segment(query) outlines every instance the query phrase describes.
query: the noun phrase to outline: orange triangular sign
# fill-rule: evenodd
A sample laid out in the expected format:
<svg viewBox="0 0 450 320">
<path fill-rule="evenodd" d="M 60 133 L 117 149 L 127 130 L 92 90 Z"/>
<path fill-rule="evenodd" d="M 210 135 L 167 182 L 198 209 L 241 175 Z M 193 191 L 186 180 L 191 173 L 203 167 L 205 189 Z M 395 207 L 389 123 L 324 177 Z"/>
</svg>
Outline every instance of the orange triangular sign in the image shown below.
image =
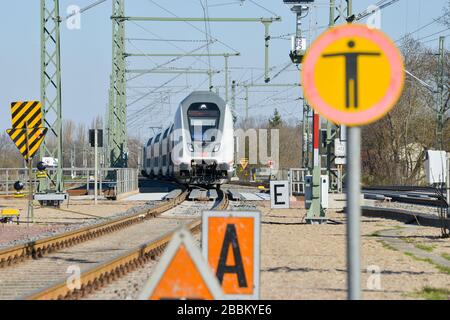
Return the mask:
<svg viewBox="0 0 450 320">
<path fill-rule="evenodd" d="M 139 300 L 218 300 L 223 299 L 221 288 L 217 279 L 202 256 L 200 251 L 197 247 L 190 233 L 185 230 L 180 230 L 174 236 L 151 277 L 140 294 Z"/>
</svg>

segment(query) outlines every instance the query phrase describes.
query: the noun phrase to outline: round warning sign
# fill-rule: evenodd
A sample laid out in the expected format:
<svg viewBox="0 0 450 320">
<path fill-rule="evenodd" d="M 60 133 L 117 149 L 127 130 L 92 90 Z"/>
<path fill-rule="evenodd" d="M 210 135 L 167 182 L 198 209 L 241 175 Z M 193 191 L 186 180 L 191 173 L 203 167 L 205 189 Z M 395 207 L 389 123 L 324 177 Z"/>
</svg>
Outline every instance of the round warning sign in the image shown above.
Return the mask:
<svg viewBox="0 0 450 320">
<path fill-rule="evenodd" d="M 404 68 L 403 59 L 399 51 L 392 41 L 383 33 L 379 30 L 371 29 L 364 25 L 349 24 L 330 29 L 318 38 L 310 47 L 304 60 L 302 74 L 302 80 L 306 99 L 317 112 L 332 122 L 349 126 L 368 124 L 377 121 L 390 111 L 401 95 L 404 83 Z"/>
</svg>

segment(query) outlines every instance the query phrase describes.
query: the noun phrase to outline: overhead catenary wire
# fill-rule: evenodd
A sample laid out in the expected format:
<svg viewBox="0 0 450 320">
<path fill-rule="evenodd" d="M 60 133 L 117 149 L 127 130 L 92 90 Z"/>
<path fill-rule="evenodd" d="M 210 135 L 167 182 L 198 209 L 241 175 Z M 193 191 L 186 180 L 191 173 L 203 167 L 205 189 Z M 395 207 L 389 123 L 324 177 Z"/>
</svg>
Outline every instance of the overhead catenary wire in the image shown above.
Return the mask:
<svg viewBox="0 0 450 320">
<path fill-rule="evenodd" d="M 209 42 L 210 44 L 211 36 L 211 26 L 208 20 L 209 19 L 208 2 L 209 1 L 205 0 L 205 5 L 203 4 L 203 0 L 199 0 L 201 7 L 202 7 L 205 20 L 204 22 L 205 28 L 205 34 L 207 42 L 207 46 L 208 60 L 208 65 L 209 71 L 211 74 L 212 67 L 211 62 L 211 58 L 210 54 L 211 52 Z M 212 76 L 210 73 L 210 77 Z"/>
<path fill-rule="evenodd" d="M 174 17 L 179 18 L 179 16 L 159 4 L 153 0 L 147 0 L 164 11 L 168 13 Z M 223 45 L 229 49 L 234 51 L 236 53 L 239 51 L 235 49 L 229 45 L 218 39 L 214 39 L 214 40 Z M 184 21 L 185 24 L 187 24 L 198 31 L 204 34 L 206 33 L 204 31 L 193 24 L 187 21 Z"/>
<path fill-rule="evenodd" d="M 203 39 L 175 39 L 151 38 L 127 38 L 124 40 L 131 41 L 139 41 L 158 42 L 189 42 L 194 43 L 207 42 L 207 40 Z"/>
<path fill-rule="evenodd" d="M 275 16 L 279 16 L 278 14 L 271 10 L 267 8 L 253 0 L 246 0 L 248 1 L 262 9 Z"/>
<path fill-rule="evenodd" d="M 430 37 L 440 34 L 449 30 L 450 30 L 450 27 L 447 28 L 442 30 L 441 30 L 437 32 L 431 34 L 427 36 L 422 37 L 416 41 L 420 41 L 419 42 Z"/>
<path fill-rule="evenodd" d="M 72 13 L 68 15 L 64 18 L 61 20 L 63 21 L 67 20 L 75 16 L 83 13 L 105 2 L 109 0 L 100 0 L 98 1 L 97 1 L 88 6 L 83 8 L 78 11 Z"/>
<path fill-rule="evenodd" d="M 445 15 L 445 14 L 436 19 L 432 19 L 434 20 L 418 28 L 411 32 L 408 32 L 408 33 L 404 35 L 400 38 L 396 40 L 395 39 L 395 43 L 397 43 L 402 40 L 416 33 L 421 31 L 429 26 L 430 26 L 435 23 L 439 22 L 439 20 L 443 18 Z"/>
</svg>

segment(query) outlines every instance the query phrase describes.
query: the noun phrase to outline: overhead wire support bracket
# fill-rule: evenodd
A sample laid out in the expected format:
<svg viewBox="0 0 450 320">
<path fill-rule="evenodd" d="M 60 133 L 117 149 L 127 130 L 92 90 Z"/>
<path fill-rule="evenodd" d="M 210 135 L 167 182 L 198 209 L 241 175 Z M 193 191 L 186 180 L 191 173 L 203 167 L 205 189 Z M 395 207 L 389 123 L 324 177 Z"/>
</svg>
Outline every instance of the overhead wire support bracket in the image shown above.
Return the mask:
<svg viewBox="0 0 450 320">
<path fill-rule="evenodd" d="M 212 73 L 214 74 L 218 74 L 222 71 L 214 70 L 198 70 L 184 69 L 186 70 L 178 69 L 173 69 L 161 70 L 155 69 L 157 70 L 147 69 L 149 70 L 143 69 L 131 69 L 125 71 L 126 73 L 135 74 L 181 74 L 179 73 L 188 74 L 208 74 Z"/>
<path fill-rule="evenodd" d="M 246 18 L 217 18 L 205 17 L 201 18 L 183 17 L 139 17 L 127 16 L 113 15 L 111 19 L 122 22 L 128 21 L 141 22 L 228 22 L 255 23 L 255 22 L 263 24 L 265 29 L 264 42 L 265 40 L 265 68 L 264 79 L 265 83 L 269 83 L 271 80 L 269 76 L 269 50 L 271 37 L 270 34 L 270 25 L 274 22 L 281 22 L 282 18 L 279 16 L 274 17 Z"/>
</svg>

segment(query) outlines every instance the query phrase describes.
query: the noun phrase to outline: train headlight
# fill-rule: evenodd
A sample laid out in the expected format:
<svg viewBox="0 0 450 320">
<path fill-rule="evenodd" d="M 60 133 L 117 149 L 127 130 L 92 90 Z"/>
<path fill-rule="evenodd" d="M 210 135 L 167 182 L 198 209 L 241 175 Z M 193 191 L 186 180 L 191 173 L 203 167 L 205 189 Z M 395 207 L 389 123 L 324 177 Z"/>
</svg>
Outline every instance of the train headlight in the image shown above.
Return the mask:
<svg viewBox="0 0 450 320">
<path fill-rule="evenodd" d="M 188 143 L 187 145 L 188 149 L 190 152 L 194 152 L 194 148 L 193 144 Z"/>
<path fill-rule="evenodd" d="M 221 147 L 221 144 L 216 144 L 213 150 L 214 153 L 219 152 Z"/>
</svg>

